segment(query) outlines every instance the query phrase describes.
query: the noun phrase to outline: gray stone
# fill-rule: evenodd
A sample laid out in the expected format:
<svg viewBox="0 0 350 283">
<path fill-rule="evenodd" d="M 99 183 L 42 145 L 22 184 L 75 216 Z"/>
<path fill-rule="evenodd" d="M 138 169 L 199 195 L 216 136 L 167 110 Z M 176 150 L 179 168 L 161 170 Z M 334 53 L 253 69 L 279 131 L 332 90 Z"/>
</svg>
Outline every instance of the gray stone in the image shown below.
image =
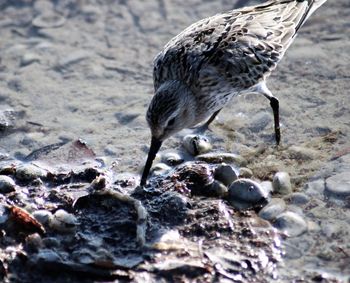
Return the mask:
<svg viewBox="0 0 350 283">
<path fill-rule="evenodd" d="M 271 181 L 264 181 L 260 183 L 261 187 L 267 192 L 269 193 L 267 194 L 271 194 L 273 191 L 273 186 Z"/>
<path fill-rule="evenodd" d="M 171 170 L 171 167 L 164 163 L 158 163 L 154 165 L 151 169 L 151 174 L 155 176 L 159 176 L 165 174 Z"/>
<path fill-rule="evenodd" d="M 34 27 L 39 28 L 57 28 L 64 25 L 66 21 L 66 19 L 62 16 L 56 13 L 50 12 L 46 12 L 48 13 L 38 15 L 37 17 L 33 19 L 32 24 Z"/>
<path fill-rule="evenodd" d="M 78 224 L 78 222 L 74 215 L 69 213 L 62 209 L 58 209 L 55 213 L 50 219 L 49 226 L 59 232 L 64 233 L 71 233 L 75 231 Z"/>
<path fill-rule="evenodd" d="M 267 205 L 260 210 L 259 215 L 262 218 L 266 220 L 272 220 L 274 219 L 284 211 L 286 207 L 286 205 L 283 199 L 277 198 L 273 198 Z"/>
<path fill-rule="evenodd" d="M 238 179 L 232 183 L 229 189 L 229 199 L 231 200 L 238 201 L 242 201 L 253 204 L 257 204 L 262 201 L 267 199 L 268 195 L 264 189 L 256 182 L 249 179 Z"/>
<path fill-rule="evenodd" d="M 307 196 L 316 197 L 314 196 L 320 197 L 323 195 L 325 187 L 325 183 L 323 179 L 320 179 L 307 183 L 304 187 L 305 194 L 309 195 Z"/>
<path fill-rule="evenodd" d="M 344 173 L 337 174 L 331 177 L 326 180 L 325 194 L 328 196 L 341 199 L 345 198 L 350 196 L 350 172 L 342 172 Z"/>
<path fill-rule="evenodd" d="M 208 194 L 209 196 L 218 197 L 226 197 L 228 193 L 228 189 L 222 182 L 215 180 L 214 181 L 210 186 L 208 189 Z"/>
<path fill-rule="evenodd" d="M 253 175 L 253 173 L 251 169 L 245 167 L 241 167 L 239 171 L 239 177 L 242 178 L 251 178 Z"/>
<path fill-rule="evenodd" d="M 231 153 L 219 152 L 213 152 L 209 153 L 203 154 L 196 156 L 196 160 L 203 161 L 209 163 L 216 163 L 214 164 L 221 163 L 231 163 L 235 164 L 239 166 L 245 166 L 247 163 L 246 159 L 239 155 Z"/>
<path fill-rule="evenodd" d="M 311 160 L 315 159 L 318 155 L 317 151 L 316 151 L 312 149 L 296 146 L 291 146 L 287 151 L 291 159 L 304 160 Z"/>
<path fill-rule="evenodd" d="M 306 232 L 308 228 L 307 229 L 307 224 L 303 218 L 299 215 L 293 212 L 288 211 L 281 214 L 277 217 L 275 221 L 274 226 L 290 237 L 295 237 L 300 235 Z"/>
<path fill-rule="evenodd" d="M 16 170 L 16 176 L 19 180 L 26 181 L 32 181 L 37 178 L 42 178 L 46 177 L 47 173 L 47 172 L 40 168 L 32 164 L 28 164 L 23 164 L 17 167 Z"/>
<path fill-rule="evenodd" d="M 289 201 L 290 204 L 299 205 L 303 205 L 307 204 L 310 200 L 310 197 L 307 195 L 303 193 L 299 192 L 296 192 L 286 196 L 285 199 Z"/>
<path fill-rule="evenodd" d="M 292 190 L 289 173 L 285 172 L 277 172 L 274 176 L 272 184 L 275 193 L 283 195 L 289 194 L 293 191 Z"/>
<path fill-rule="evenodd" d="M 4 175 L 0 175 L 0 193 L 3 194 L 4 194 L 15 191 L 15 183 L 12 178 L 9 177 Z"/>
<path fill-rule="evenodd" d="M 161 161 L 170 166 L 173 166 L 178 165 L 184 162 L 184 158 L 178 153 L 174 152 L 167 152 L 161 155 Z"/>
<path fill-rule="evenodd" d="M 32 215 L 33 215 L 33 217 L 43 225 L 45 226 L 46 225 L 50 222 L 52 217 L 52 213 L 50 211 L 44 210 L 36 210 L 38 211 L 34 211 Z"/>
<path fill-rule="evenodd" d="M 224 164 L 222 165 L 220 165 L 215 169 L 214 176 L 215 179 L 221 182 L 226 186 L 230 186 L 231 185 L 233 181 L 237 180 L 237 175 L 235 171 L 232 166 Z"/>
</svg>

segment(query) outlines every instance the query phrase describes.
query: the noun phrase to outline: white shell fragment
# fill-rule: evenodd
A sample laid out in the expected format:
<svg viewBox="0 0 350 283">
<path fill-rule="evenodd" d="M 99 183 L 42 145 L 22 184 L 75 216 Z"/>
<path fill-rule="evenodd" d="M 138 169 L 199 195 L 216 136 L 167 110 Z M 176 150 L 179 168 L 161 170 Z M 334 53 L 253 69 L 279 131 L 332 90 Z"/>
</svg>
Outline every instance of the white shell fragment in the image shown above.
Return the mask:
<svg viewBox="0 0 350 283">
<path fill-rule="evenodd" d="M 208 152 L 212 149 L 212 146 L 207 138 L 203 136 L 199 135 L 188 135 L 184 137 L 183 141 L 183 145 L 186 150 L 191 154 L 195 156 L 201 154 Z"/>
<path fill-rule="evenodd" d="M 78 222 L 75 216 L 69 213 L 62 209 L 58 210 L 57 210 L 51 219 L 50 223 L 49 223 L 51 228 L 63 233 L 71 233 L 75 231 L 76 227 L 78 224 Z"/>
</svg>

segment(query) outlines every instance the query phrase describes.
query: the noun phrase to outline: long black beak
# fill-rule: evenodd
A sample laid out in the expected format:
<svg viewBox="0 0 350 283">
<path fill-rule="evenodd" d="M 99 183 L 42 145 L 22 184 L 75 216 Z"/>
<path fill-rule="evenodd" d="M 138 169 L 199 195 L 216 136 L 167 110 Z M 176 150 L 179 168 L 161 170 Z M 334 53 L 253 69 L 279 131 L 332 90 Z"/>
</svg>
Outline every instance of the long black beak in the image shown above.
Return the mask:
<svg viewBox="0 0 350 283">
<path fill-rule="evenodd" d="M 146 184 L 147 178 L 149 174 L 153 161 L 162 144 L 162 141 L 152 137 L 151 142 L 150 150 L 149 151 L 148 156 L 143 172 L 140 184 L 140 186 L 144 186 Z"/>
</svg>

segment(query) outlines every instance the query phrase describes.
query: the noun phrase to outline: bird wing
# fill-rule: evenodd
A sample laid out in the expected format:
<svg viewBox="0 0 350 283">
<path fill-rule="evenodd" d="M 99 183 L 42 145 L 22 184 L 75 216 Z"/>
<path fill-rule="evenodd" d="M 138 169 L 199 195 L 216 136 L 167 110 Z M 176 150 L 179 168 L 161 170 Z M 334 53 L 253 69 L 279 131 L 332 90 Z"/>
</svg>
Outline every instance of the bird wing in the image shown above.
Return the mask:
<svg viewBox="0 0 350 283">
<path fill-rule="evenodd" d="M 170 79 L 186 81 L 189 86 L 201 87 L 212 84 L 219 79 L 224 79 L 237 89 L 244 89 L 254 85 L 270 74 L 282 58 L 286 50 L 292 42 L 298 30 L 313 11 L 323 4 L 327 0 L 275 0 L 259 5 L 235 10 L 204 19 L 192 25 L 171 40 L 157 56 L 154 62 L 154 84 L 156 89 L 165 81 Z"/>
</svg>

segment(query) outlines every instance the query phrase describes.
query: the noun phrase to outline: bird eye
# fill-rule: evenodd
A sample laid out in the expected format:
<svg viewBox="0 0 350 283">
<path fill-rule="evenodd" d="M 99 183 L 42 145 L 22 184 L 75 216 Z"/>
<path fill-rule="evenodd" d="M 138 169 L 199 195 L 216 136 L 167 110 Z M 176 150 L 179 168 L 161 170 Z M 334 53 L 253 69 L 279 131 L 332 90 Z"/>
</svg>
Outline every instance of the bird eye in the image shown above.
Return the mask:
<svg viewBox="0 0 350 283">
<path fill-rule="evenodd" d="M 175 118 L 173 118 L 169 120 L 168 123 L 168 128 L 170 125 L 170 127 L 174 125 L 175 121 Z"/>
</svg>

